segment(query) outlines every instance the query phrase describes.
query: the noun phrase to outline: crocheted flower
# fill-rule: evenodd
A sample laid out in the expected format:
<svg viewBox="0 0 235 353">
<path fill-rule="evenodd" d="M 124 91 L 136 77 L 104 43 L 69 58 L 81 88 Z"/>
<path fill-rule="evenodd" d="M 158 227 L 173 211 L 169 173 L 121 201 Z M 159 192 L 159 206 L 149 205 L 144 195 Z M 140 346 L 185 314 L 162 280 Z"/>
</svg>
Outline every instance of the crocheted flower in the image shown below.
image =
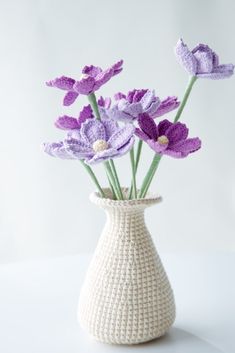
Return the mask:
<svg viewBox="0 0 235 353">
<path fill-rule="evenodd" d="M 123 127 L 119 127 L 116 122 L 110 119 L 104 119 L 100 120 L 94 119 L 89 119 L 81 124 L 81 128 L 73 130 L 73 136 L 72 138 L 70 132 L 67 137 L 63 142 L 48 144 L 49 143 L 44 144 L 44 151 L 52 156 L 67 159 L 84 159 L 87 164 L 95 164 L 113 158 L 119 157 L 125 154 L 132 148 L 134 141 L 134 128 L 132 124 L 127 124 Z"/>
<path fill-rule="evenodd" d="M 178 107 L 179 103 L 176 97 L 169 97 L 161 102 L 159 98 L 155 94 L 154 90 L 140 89 L 134 89 L 126 95 L 120 92 L 118 92 L 115 96 L 117 103 L 106 113 L 111 117 L 116 120 L 129 121 L 131 122 L 137 119 L 139 114 L 143 113 L 147 113 L 154 118 L 162 115 Z"/>
<path fill-rule="evenodd" d="M 222 79 L 230 77 L 234 72 L 234 64 L 229 64 L 219 65 L 219 60 L 218 56 L 208 45 L 202 44 L 197 45 L 191 52 L 181 38 L 177 44 L 175 48 L 175 53 L 179 62 L 186 70 L 190 75 L 199 77 L 203 78 L 216 79 Z"/>
<path fill-rule="evenodd" d="M 190 153 L 197 151 L 201 146 L 201 142 L 199 138 L 188 138 L 188 129 L 185 124 L 179 122 L 173 123 L 165 119 L 157 125 L 155 122 L 148 114 L 144 113 L 139 115 L 138 122 L 140 128 L 136 128 L 135 134 L 141 139 L 145 141 L 155 152 L 161 155 L 168 155 L 175 158 L 182 158 L 186 157 Z"/>
<path fill-rule="evenodd" d="M 76 81 L 75 79 L 69 77 L 63 76 L 47 82 L 45 83 L 51 87 L 55 87 L 67 91 L 67 92 L 64 98 L 63 103 L 65 106 L 69 106 L 75 101 L 79 94 L 88 95 L 96 91 L 97 90 L 114 76 L 118 74 L 122 71 L 122 67 L 123 61 L 121 60 L 116 63 L 107 69 L 103 71 L 100 67 L 92 66 L 94 65 L 89 66 L 85 66 L 82 71 L 82 75 L 80 80 Z"/>
</svg>

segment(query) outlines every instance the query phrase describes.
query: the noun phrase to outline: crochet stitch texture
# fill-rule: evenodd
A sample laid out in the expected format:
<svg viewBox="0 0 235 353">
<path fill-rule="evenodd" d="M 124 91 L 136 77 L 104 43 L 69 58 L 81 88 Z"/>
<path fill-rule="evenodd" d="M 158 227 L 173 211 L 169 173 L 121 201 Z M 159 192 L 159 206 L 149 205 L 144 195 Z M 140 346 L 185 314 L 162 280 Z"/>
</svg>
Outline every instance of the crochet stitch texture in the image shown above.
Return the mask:
<svg viewBox="0 0 235 353">
<path fill-rule="evenodd" d="M 96 339 L 103 342 L 113 344 L 135 344 L 151 340 L 163 335 L 173 323 L 175 318 L 175 304 L 172 290 L 166 274 L 151 237 L 146 227 L 144 219 L 144 212 L 145 208 L 161 201 L 161 197 L 150 197 L 145 199 L 116 201 L 109 199 L 100 198 L 98 193 L 93 193 L 90 198 L 92 202 L 105 210 L 107 215 L 107 221 L 88 270 L 84 284 L 81 291 L 78 310 L 78 316 L 81 326 L 85 329 Z"/>
</svg>

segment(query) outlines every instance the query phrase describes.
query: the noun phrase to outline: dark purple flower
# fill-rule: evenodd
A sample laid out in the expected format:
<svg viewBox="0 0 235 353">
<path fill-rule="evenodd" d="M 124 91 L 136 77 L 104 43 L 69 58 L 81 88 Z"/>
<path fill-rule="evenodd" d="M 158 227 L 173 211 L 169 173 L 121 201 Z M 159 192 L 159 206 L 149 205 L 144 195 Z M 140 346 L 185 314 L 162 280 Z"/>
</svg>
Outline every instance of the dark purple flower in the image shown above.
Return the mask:
<svg viewBox="0 0 235 353">
<path fill-rule="evenodd" d="M 72 78 L 64 76 L 55 79 L 47 82 L 46 84 L 51 87 L 55 87 L 67 91 L 63 101 L 63 105 L 69 106 L 75 101 L 79 94 L 88 95 L 96 91 L 97 90 L 114 76 L 118 74 L 122 71 L 122 66 L 123 62 L 124 61 L 120 60 L 109 68 L 103 71 L 100 67 L 93 66 L 93 65 L 89 66 L 85 66 L 82 71 L 81 79 L 77 81 Z"/>
<path fill-rule="evenodd" d="M 89 119 L 81 124 L 81 128 L 73 130 L 73 136 L 69 133 L 67 138 L 63 142 L 48 144 L 49 143 L 44 144 L 44 148 L 45 152 L 52 156 L 67 159 L 84 159 L 87 164 L 95 164 L 113 158 L 119 157 L 125 154 L 132 148 L 134 141 L 134 128 L 132 124 L 127 124 L 123 127 L 119 127 L 116 122 L 110 119 L 104 119 L 100 120 L 94 119 Z"/>
<path fill-rule="evenodd" d="M 179 62 L 186 70 L 190 75 L 199 77 L 203 78 L 216 79 L 222 79 L 227 78 L 233 75 L 234 71 L 234 64 L 229 64 L 219 65 L 219 59 L 216 53 L 212 51 L 208 45 L 202 44 L 197 45 L 191 52 L 181 38 L 177 44 L 175 48 L 175 52 Z"/>
<path fill-rule="evenodd" d="M 154 90 L 140 89 L 134 89 L 126 95 L 120 92 L 114 95 L 117 102 L 112 108 L 107 111 L 107 115 L 111 117 L 116 120 L 119 120 L 132 122 L 138 118 L 139 114 L 143 113 L 147 113 L 153 118 L 160 116 L 178 107 L 179 103 L 176 97 L 169 97 L 161 102 L 159 98 L 155 94 Z"/>
<path fill-rule="evenodd" d="M 201 146 L 201 140 L 198 138 L 188 138 L 188 129 L 185 124 L 179 122 L 173 123 L 165 119 L 157 125 L 155 122 L 148 114 L 144 113 L 145 114 L 140 114 L 138 118 L 139 128 L 136 129 L 135 133 L 140 139 L 145 141 L 155 152 L 161 155 L 167 155 L 171 156 L 175 158 L 184 158 L 190 153 L 197 151 Z"/>
</svg>

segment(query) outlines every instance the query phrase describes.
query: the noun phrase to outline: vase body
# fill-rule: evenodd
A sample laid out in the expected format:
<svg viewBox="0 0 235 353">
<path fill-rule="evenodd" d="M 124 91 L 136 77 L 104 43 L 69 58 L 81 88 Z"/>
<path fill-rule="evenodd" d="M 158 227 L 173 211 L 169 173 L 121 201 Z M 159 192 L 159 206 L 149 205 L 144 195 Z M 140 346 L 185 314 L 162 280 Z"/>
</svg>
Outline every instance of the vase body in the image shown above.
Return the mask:
<svg viewBox="0 0 235 353">
<path fill-rule="evenodd" d="M 164 335 L 175 320 L 175 307 L 173 293 L 166 274 L 151 237 L 146 227 L 144 219 L 144 212 L 145 208 L 160 201 L 160 197 L 151 197 L 146 199 L 117 201 L 101 198 L 95 192 L 90 199 L 105 210 L 107 215 L 107 220 L 91 262 L 80 294 L 78 309 L 78 319 L 82 327 L 97 340 L 107 343 L 116 344 L 135 344 L 151 340 Z"/>
</svg>

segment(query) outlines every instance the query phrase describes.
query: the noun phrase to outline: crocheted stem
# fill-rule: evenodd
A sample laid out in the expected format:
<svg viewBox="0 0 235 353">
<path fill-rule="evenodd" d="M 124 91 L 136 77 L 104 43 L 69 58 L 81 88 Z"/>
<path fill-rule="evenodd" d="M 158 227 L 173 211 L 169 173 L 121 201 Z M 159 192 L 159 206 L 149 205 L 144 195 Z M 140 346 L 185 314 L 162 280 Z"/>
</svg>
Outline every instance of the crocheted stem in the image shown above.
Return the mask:
<svg viewBox="0 0 235 353">
<path fill-rule="evenodd" d="M 143 142 L 143 140 L 139 140 L 137 147 L 136 155 L 135 164 L 135 178 L 136 176 L 138 167 L 141 153 Z M 132 182 L 128 197 L 128 199 L 131 199 L 133 190 L 133 184 Z"/>
<path fill-rule="evenodd" d="M 106 169 L 106 174 L 108 179 L 109 185 L 112 192 L 112 198 L 115 200 L 117 200 L 115 193 L 115 191 L 112 185 L 112 182 L 111 181 L 108 173 Z"/>
<path fill-rule="evenodd" d="M 122 191 L 119 180 L 115 165 L 113 159 L 110 159 L 110 163 L 111 167 L 115 180 L 116 185 L 118 190 L 119 195 L 120 193 L 121 199 L 122 200 L 123 200 L 123 196 Z"/>
<path fill-rule="evenodd" d="M 90 93 L 92 94 L 88 95 L 88 99 L 94 113 L 97 119 L 99 120 L 101 119 L 100 116 L 99 110 L 96 98 L 95 93 Z"/>
<path fill-rule="evenodd" d="M 131 168 L 132 170 L 132 178 L 133 194 L 135 199 L 137 198 L 137 194 L 136 181 L 136 170 L 135 163 L 134 150 L 134 146 L 130 151 Z"/>
<path fill-rule="evenodd" d="M 89 174 L 91 178 L 95 184 L 99 191 L 101 195 L 101 196 L 105 198 L 105 195 L 103 190 L 99 183 L 97 178 L 96 177 L 90 166 L 89 166 L 82 160 L 80 160 L 80 161 L 85 168 Z"/>
<path fill-rule="evenodd" d="M 197 77 L 195 76 L 191 76 L 193 77 L 190 77 L 188 85 L 184 94 L 184 96 L 177 112 L 174 121 L 176 123 L 178 121 L 184 108 L 186 104 L 191 91 L 193 86 L 197 79 Z"/>
<path fill-rule="evenodd" d="M 139 140 L 137 148 L 136 156 L 135 165 L 135 173 L 136 175 L 137 171 L 140 159 L 141 152 L 142 150 L 143 140 Z"/>
<path fill-rule="evenodd" d="M 157 168 L 162 156 L 158 154 L 155 154 L 149 169 L 145 177 L 143 182 L 138 196 L 140 197 L 138 198 L 144 198 L 146 195 L 153 178 L 157 169 Z"/>
<path fill-rule="evenodd" d="M 116 184 L 115 178 L 113 174 L 111 166 L 110 167 L 109 161 L 105 161 L 107 162 L 104 162 L 104 165 L 110 181 L 112 185 L 112 187 L 114 191 L 116 199 L 121 200 L 122 200 L 122 193 L 121 195 Z"/>
</svg>

